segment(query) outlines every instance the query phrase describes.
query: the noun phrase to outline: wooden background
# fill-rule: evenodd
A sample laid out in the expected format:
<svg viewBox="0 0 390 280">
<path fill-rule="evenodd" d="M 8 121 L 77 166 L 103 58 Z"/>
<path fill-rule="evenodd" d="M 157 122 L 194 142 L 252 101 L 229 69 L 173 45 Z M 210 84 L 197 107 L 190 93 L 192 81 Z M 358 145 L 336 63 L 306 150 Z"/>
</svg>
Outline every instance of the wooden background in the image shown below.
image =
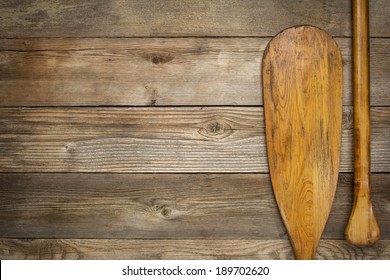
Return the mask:
<svg viewBox="0 0 390 280">
<path fill-rule="evenodd" d="M 293 254 L 274 199 L 268 172 L 265 143 L 260 68 L 263 52 L 271 37 L 283 29 L 293 25 L 310 24 L 320 27 L 334 36 L 342 50 L 344 69 L 342 155 L 338 189 L 330 217 L 318 250 L 317 259 L 390 259 L 390 17 L 390 0 L 370 0 L 372 137 L 372 193 L 375 212 L 382 231 L 381 240 L 374 246 L 361 248 L 350 245 L 343 240 L 343 231 L 351 209 L 353 178 L 353 133 L 351 47 L 351 1 L 330 0 L 200 1 L 180 0 L 86 1 L 66 0 L 0 1 L 0 259 L 292 259 Z"/>
</svg>

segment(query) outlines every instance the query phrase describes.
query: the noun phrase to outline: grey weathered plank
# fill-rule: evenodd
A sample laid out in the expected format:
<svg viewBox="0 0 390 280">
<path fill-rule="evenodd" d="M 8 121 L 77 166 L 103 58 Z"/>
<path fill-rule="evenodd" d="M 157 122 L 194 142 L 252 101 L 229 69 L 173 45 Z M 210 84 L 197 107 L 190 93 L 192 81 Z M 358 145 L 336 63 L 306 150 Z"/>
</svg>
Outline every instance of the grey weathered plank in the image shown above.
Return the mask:
<svg viewBox="0 0 390 280">
<path fill-rule="evenodd" d="M 0 172 L 158 172 L 183 173 L 204 172 L 208 173 L 251 172 L 268 172 L 264 131 L 263 111 L 261 107 L 225 107 L 137 108 L 0 108 Z M 377 107 L 372 109 L 372 170 L 376 172 L 390 172 L 390 163 L 389 145 L 390 137 L 390 107 Z M 353 171 L 352 107 L 344 107 L 340 172 L 349 172 Z"/>
<path fill-rule="evenodd" d="M 287 235 L 279 215 L 268 174 L 84 174 L 74 173 L 62 174 L 36 173 L 32 174 L 14 173 L 1 173 L 0 178 L 0 237 L 17 238 L 128 238 L 179 239 L 288 239 Z M 333 207 L 323 238 L 343 239 L 343 233 L 351 208 L 353 197 L 353 182 L 351 174 L 341 174 Z M 372 196 L 374 208 L 382 233 L 382 239 L 390 239 L 390 194 L 388 186 L 390 174 L 372 174 Z"/>
<path fill-rule="evenodd" d="M 261 105 L 263 101 L 262 97 L 260 69 L 262 54 L 270 38 L 190 38 L 148 39 L 137 38 L 131 39 L 0 39 L 0 106 L 38 106 L 155 105 Z M 390 105 L 390 96 L 388 92 L 390 85 L 390 55 L 388 51 L 390 47 L 390 39 L 372 39 L 371 54 L 371 104 L 381 106 Z M 338 44 L 342 50 L 344 63 L 344 105 L 352 105 L 351 39 L 338 39 Z"/>
<path fill-rule="evenodd" d="M 0 239 L 0 258 L 4 260 L 31 259 L 41 259 L 45 260 L 68 259 L 72 260 L 79 259 L 162 259 L 168 260 L 193 259 L 229 260 L 248 259 L 289 259 L 295 259 L 288 240 L 136 240 L 114 239 L 38 239 L 34 240 Z M 380 240 L 375 246 L 361 247 L 356 247 L 342 240 L 321 240 L 317 252 L 317 259 L 357 260 L 368 259 L 372 260 L 385 259 L 390 259 L 390 240 Z"/>
<path fill-rule="evenodd" d="M 31 1 L 8 1 L 2 0 L 0 4 L 0 37 L 12 38 L 19 37 L 86 37 L 179 36 L 272 36 L 288 26 L 307 24 L 315 25 L 329 32 L 334 36 L 351 36 L 351 5 L 350 1 L 328 0 L 308 0 L 298 1 L 272 0 L 262 1 L 240 0 L 226 1 L 220 0 L 214 1 L 168 0 L 98 1 L 85 1 L 81 4 L 75 0 L 70 1 L 66 0 L 54 1 L 45 0 Z M 390 35 L 388 27 L 390 24 L 388 14 L 389 2 L 385 0 L 372 0 L 370 4 L 370 25 L 372 36 L 386 37 Z"/>
<path fill-rule="evenodd" d="M 370 97 L 371 105 L 384 106 L 389 106 L 388 100 L 390 99 L 389 89 L 390 87 L 390 38 L 385 39 L 371 39 L 370 42 Z M 380 70 L 383 73 L 379 73 Z M 352 73 L 351 76 L 352 79 Z"/>
</svg>

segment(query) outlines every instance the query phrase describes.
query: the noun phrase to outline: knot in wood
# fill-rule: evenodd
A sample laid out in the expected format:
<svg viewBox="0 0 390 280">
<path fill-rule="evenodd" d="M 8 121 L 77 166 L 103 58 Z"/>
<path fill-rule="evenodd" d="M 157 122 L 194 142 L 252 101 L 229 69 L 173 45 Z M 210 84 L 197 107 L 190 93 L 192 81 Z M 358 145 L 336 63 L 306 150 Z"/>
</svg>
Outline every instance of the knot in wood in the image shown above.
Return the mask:
<svg viewBox="0 0 390 280">
<path fill-rule="evenodd" d="M 211 138 L 215 138 L 219 139 L 227 137 L 232 133 L 232 129 L 230 125 L 227 123 L 221 120 L 213 120 L 211 121 L 206 123 L 199 131 L 200 134 L 206 137 Z"/>
<path fill-rule="evenodd" d="M 162 63 L 163 59 L 163 58 L 158 56 L 154 56 L 152 59 L 153 64 L 158 64 Z"/>
<path fill-rule="evenodd" d="M 158 94 L 159 93 L 158 89 L 154 88 L 155 87 L 145 86 L 146 91 L 145 91 L 148 96 L 149 96 L 150 100 L 150 105 L 152 106 L 157 104 Z"/>
<path fill-rule="evenodd" d="M 171 215 L 172 211 L 170 208 L 164 207 L 163 207 L 161 211 L 161 215 L 166 218 L 167 218 Z"/>
<path fill-rule="evenodd" d="M 207 131 L 210 132 L 208 133 L 213 135 L 222 134 L 224 131 L 224 125 L 221 123 L 217 121 L 213 121 L 207 125 Z"/>
<path fill-rule="evenodd" d="M 146 60 L 148 60 L 154 65 L 159 65 L 164 64 L 171 61 L 174 58 L 172 54 L 168 53 L 154 53 L 150 54 L 150 53 L 143 54 L 143 56 Z"/>
<path fill-rule="evenodd" d="M 153 215 L 154 215 L 161 218 L 161 217 L 167 219 L 172 219 L 174 211 L 172 209 L 174 202 L 172 201 L 162 201 L 158 199 L 152 199 L 150 202 L 150 209 L 153 213 Z"/>
</svg>

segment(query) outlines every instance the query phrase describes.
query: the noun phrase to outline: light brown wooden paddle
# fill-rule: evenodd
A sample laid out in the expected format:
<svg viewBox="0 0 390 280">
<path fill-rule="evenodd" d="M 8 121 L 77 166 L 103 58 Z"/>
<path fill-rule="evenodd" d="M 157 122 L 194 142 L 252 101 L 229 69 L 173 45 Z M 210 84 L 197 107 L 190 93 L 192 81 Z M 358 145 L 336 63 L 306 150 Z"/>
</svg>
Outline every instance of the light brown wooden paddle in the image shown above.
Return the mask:
<svg viewBox="0 0 390 280">
<path fill-rule="evenodd" d="M 354 142 L 355 154 L 354 169 L 355 173 L 354 182 L 354 201 L 352 210 L 349 221 L 345 230 L 345 234 L 346 240 L 355 245 L 368 245 L 373 244 L 380 238 L 380 232 L 373 210 L 370 195 L 370 97 L 369 58 L 369 41 L 368 10 L 368 0 L 353 0 L 353 17 L 354 21 L 353 28 L 354 95 Z"/>
<path fill-rule="evenodd" d="M 297 259 L 315 259 L 316 250 L 330 211 L 337 184 L 340 154 L 342 107 L 342 61 L 340 51 L 336 43 L 329 35 L 317 28 L 309 26 L 300 26 L 284 30 L 271 40 L 265 52 L 262 66 L 263 86 L 267 147 L 269 165 L 274 192 L 281 215 L 288 232 Z"/>
</svg>

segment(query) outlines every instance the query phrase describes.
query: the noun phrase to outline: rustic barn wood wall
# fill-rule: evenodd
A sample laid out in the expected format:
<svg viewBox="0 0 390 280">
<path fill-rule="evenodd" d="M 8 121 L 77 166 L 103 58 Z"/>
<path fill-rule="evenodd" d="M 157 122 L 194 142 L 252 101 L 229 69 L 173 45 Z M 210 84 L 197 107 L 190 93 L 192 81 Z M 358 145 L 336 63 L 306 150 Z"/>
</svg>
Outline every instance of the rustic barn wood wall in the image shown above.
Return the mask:
<svg viewBox="0 0 390 280">
<path fill-rule="evenodd" d="M 334 36 L 342 50 L 344 67 L 343 124 L 340 176 L 334 205 L 318 251 L 317 259 L 390 259 L 390 93 L 390 0 L 370 0 L 372 137 L 372 193 L 375 212 L 382 231 L 381 240 L 374 246 L 362 248 L 347 244 L 342 235 L 351 209 L 353 190 L 353 144 L 351 40 L 351 2 L 338 0 L 192 1 L 188 0 L 78 1 L 55 0 L 15 1 L 0 0 L 0 259 L 253 259 L 292 259 L 293 254 L 272 193 L 266 157 L 260 69 L 263 52 L 271 37 L 283 29 L 293 25 L 310 24 L 320 27 Z"/>
</svg>

